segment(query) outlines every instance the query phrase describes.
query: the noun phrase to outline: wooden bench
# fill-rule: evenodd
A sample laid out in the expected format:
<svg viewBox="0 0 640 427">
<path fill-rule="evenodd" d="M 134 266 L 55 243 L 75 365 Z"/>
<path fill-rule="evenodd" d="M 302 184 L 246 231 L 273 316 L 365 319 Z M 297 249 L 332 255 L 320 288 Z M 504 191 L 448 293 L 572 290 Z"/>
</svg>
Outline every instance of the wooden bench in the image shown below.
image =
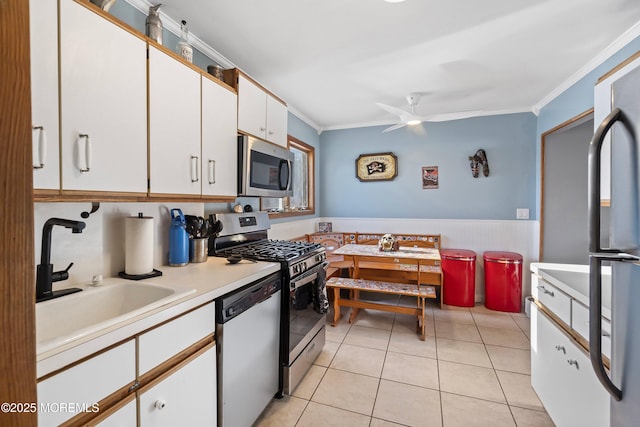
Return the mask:
<svg viewBox="0 0 640 427">
<path fill-rule="evenodd" d="M 436 298 L 435 287 L 431 286 L 359 279 L 332 277 L 327 280 L 326 287 L 333 290 L 334 314 L 332 326 L 336 326 L 342 316 L 340 308 L 344 306 L 354 308 L 349 319 L 349 323 L 353 322 L 360 308 L 378 310 L 402 314 L 417 316 L 417 331 L 421 340 L 425 341 L 425 304 L 427 298 Z M 417 308 L 360 300 L 360 291 L 415 297 L 417 302 Z M 340 289 L 350 290 L 351 299 L 342 299 Z"/>
</svg>

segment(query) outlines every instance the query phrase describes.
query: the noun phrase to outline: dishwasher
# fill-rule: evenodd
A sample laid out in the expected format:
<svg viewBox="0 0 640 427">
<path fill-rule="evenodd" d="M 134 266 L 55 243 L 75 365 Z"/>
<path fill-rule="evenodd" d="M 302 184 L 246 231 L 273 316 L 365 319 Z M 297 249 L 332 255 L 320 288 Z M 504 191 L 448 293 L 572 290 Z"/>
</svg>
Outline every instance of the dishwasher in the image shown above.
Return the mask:
<svg viewBox="0 0 640 427">
<path fill-rule="evenodd" d="M 223 427 L 251 426 L 271 400 L 279 392 L 279 371 L 281 304 L 281 273 L 278 272 L 261 279 L 216 300 L 216 322 L 218 397 L 218 426 Z"/>
</svg>

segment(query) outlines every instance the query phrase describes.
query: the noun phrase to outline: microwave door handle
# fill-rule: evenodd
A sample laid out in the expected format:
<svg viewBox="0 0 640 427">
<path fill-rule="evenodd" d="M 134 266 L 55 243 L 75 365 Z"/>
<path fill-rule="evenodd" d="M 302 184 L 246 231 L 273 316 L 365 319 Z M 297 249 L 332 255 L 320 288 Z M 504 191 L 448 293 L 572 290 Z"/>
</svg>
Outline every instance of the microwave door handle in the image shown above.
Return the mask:
<svg viewBox="0 0 640 427">
<path fill-rule="evenodd" d="M 609 114 L 604 119 L 596 131 L 589 145 L 588 156 L 588 210 L 589 232 L 589 251 L 593 253 L 612 252 L 619 252 L 614 250 L 600 247 L 601 220 L 600 205 L 601 183 L 601 151 L 605 137 L 613 125 L 622 119 L 622 113 L 620 109 L 616 108 Z"/>
<path fill-rule="evenodd" d="M 590 285 L 589 318 L 589 351 L 591 363 L 595 373 L 600 382 L 614 399 L 618 401 L 622 400 L 622 392 L 611 380 L 607 374 L 602 359 L 602 342 L 601 305 L 602 301 L 601 294 L 601 269 L 603 261 L 624 261 L 629 259 L 620 257 L 590 255 L 590 273 L 589 277 Z"/>
<path fill-rule="evenodd" d="M 280 180 L 279 182 L 280 190 L 287 190 L 290 188 L 291 176 L 291 163 L 289 160 L 281 159 L 279 165 L 279 175 L 281 180 L 283 166 L 284 168 L 286 164 L 287 170 L 287 182 L 283 185 L 282 181 Z"/>
</svg>

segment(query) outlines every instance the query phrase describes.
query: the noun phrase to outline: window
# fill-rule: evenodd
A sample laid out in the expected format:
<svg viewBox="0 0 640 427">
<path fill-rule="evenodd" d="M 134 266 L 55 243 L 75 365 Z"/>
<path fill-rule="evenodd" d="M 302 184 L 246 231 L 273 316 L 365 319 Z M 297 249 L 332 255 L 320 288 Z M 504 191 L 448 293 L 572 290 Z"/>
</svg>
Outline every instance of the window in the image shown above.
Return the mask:
<svg viewBox="0 0 640 427">
<path fill-rule="evenodd" d="M 314 183 L 315 149 L 311 146 L 289 135 L 288 140 L 288 146 L 294 157 L 292 165 L 292 187 L 293 195 L 285 198 L 261 198 L 261 210 L 268 210 L 272 216 L 281 217 L 299 215 L 307 215 L 315 213 L 314 194 Z"/>
</svg>

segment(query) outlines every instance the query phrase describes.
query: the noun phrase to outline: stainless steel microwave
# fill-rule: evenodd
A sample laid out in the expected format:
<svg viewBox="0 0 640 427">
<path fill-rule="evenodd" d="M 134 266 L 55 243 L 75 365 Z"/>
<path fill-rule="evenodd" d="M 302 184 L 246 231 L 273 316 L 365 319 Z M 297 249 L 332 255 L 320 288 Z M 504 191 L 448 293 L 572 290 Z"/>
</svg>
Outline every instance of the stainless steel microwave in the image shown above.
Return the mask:
<svg viewBox="0 0 640 427">
<path fill-rule="evenodd" d="M 284 147 L 246 135 L 238 135 L 238 196 L 284 197 L 292 195 L 291 184 L 293 154 Z"/>
</svg>

